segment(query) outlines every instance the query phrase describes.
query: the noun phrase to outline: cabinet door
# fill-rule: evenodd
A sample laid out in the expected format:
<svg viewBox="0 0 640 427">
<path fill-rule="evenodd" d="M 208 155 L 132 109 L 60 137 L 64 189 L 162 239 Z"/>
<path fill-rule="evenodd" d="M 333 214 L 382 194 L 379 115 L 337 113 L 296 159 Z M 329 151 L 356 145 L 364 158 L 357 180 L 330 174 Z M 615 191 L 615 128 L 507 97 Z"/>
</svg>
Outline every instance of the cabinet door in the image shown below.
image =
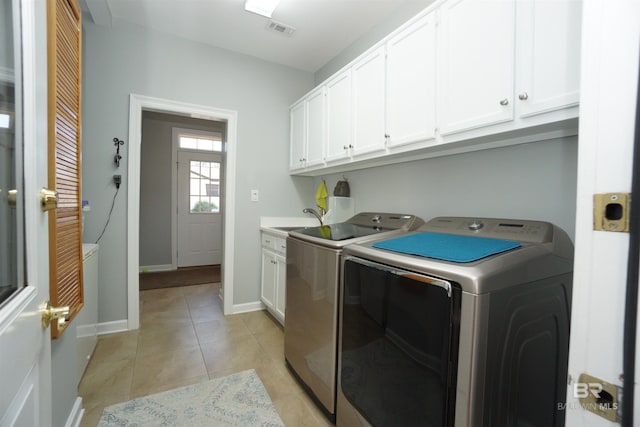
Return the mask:
<svg viewBox="0 0 640 427">
<path fill-rule="evenodd" d="M 516 98 L 518 116 L 524 117 L 576 105 L 579 101 L 582 1 L 573 0 L 526 0 L 517 2 L 517 75 Z"/>
<path fill-rule="evenodd" d="M 325 96 L 324 87 L 322 87 L 309 94 L 306 98 L 306 113 L 307 117 L 306 134 L 306 157 L 305 167 L 315 166 L 323 163 L 324 159 L 325 131 Z"/>
<path fill-rule="evenodd" d="M 349 148 L 352 144 L 351 137 L 351 114 L 352 108 L 351 99 L 352 81 L 350 68 L 332 78 L 326 85 L 327 111 L 327 139 L 326 160 L 329 161 L 342 159 L 349 157 Z"/>
<path fill-rule="evenodd" d="M 281 256 L 276 256 L 276 290 L 275 313 L 277 318 L 283 323 L 285 319 L 286 286 L 286 259 Z"/>
<path fill-rule="evenodd" d="M 305 105 L 304 99 L 302 100 L 290 108 L 290 169 L 299 169 L 304 167 L 305 163 L 306 127 Z"/>
<path fill-rule="evenodd" d="M 436 45 L 435 30 L 435 13 L 430 13 L 390 38 L 387 43 L 387 121 L 388 147 L 432 139 L 435 137 L 435 78 Z"/>
<path fill-rule="evenodd" d="M 261 286 L 261 298 L 263 302 L 269 309 L 273 309 L 275 306 L 276 290 L 276 268 L 277 270 L 276 256 L 272 252 L 262 249 L 262 263 Z"/>
<path fill-rule="evenodd" d="M 439 27 L 439 77 L 441 92 L 439 96 L 439 113 L 441 134 L 448 134 L 511 120 L 513 119 L 514 70 L 514 51 L 515 1 L 475 0 L 452 0 L 444 3 L 440 10 L 441 20 Z"/>
<path fill-rule="evenodd" d="M 353 145 L 352 154 L 356 155 L 385 149 L 385 49 L 384 45 L 366 55 L 355 63 L 352 68 L 353 78 L 353 116 L 354 120 L 353 127 Z"/>
</svg>

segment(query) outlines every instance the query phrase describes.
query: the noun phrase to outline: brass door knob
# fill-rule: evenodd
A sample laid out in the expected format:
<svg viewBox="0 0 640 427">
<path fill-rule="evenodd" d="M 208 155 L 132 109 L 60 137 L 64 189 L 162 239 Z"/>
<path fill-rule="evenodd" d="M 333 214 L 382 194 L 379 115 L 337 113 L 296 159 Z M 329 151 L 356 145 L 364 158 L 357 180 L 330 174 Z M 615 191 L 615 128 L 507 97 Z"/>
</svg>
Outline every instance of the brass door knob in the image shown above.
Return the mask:
<svg viewBox="0 0 640 427">
<path fill-rule="evenodd" d="M 15 189 L 13 190 L 9 190 L 8 193 L 7 197 L 8 201 L 8 206 L 11 208 L 15 209 L 17 205 L 17 190 Z"/>
<path fill-rule="evenodd" d="M 42 211 L 47 211 L 52 209 L 56 209 L 58 205 L 59 196 L 57 191 L 44 188 L 42 188 L 40 192 L 41 207 Z"/>
<path fill-rule="evenodd" d="M 70 306 L 56 307 L 52 307 L 49 301 L 46 301 L 42 310 L 42 326 L 46 329 L 50 325 L 52 320 L 55 319 L 57 320 L 56 324 L 59 331 L 60 330 L 64 329 L 68 326 L 68 322 L 70 313 Z"/>
</svg>

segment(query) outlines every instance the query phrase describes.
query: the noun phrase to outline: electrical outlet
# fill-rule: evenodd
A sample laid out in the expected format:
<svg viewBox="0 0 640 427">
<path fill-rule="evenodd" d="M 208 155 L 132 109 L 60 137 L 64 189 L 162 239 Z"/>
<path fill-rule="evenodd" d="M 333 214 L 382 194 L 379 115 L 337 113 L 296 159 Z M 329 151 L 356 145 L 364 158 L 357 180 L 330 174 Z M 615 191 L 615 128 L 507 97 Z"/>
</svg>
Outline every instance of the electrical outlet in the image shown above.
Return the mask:
<svg viewBox="0 0 640 427">
<path fill-rule="evenodd" d="M 113 179 L 114 183 L 115 184 L 117 188 L 119 188 L 121 184 L 121 175 L 113 175 Z"/>
</svg>

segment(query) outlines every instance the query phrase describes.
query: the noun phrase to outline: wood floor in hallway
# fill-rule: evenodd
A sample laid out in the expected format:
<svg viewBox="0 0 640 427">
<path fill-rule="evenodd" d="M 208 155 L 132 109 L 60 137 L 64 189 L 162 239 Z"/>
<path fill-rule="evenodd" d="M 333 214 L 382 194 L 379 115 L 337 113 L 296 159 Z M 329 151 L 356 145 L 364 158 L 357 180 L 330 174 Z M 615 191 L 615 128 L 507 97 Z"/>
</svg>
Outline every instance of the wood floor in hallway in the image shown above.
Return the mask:
<svg viewBox="0 0 640 427">
<path fill-rule="evenodd" d="M 147 395 L 220 377 L 251 368 L 255 369 L 270 395 L 282 419 L 287 426 L 332 426 L 288 371 L 284 359 L 284 338 L 282 326 L 265 311 L 224 316 L 219 297 L 220 283 L 140 291 L 141 318 L 139 330 L 101 336 L 91 360 L 79 385 L 79 394 L 82 398 L 85 411 L 81 427 L 95 427 L 105 406 Z"/>
</svg>

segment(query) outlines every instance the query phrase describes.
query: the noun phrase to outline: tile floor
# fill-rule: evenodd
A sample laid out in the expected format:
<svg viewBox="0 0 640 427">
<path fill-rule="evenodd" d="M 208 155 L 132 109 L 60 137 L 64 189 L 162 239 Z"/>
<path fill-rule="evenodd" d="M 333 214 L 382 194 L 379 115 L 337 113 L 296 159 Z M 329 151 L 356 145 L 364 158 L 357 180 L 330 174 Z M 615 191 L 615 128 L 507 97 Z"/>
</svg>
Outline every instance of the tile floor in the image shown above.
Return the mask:
<svg viewBox="0 0 640 427">
<path fill-rule="evenodd" d="M 79 385 L 79 394 L 82 398 L 85 411 L 81 427 L 96 427 L 103 407 L 138 397 L 188 385 L 252 368 L 256 370 L 286 426 L 332 426 L 289 373 L 284 361 L 284 339 L 282 326 L 265 311 L 223 316 L 219 296 L 220 283 L 193 286 L 140 291 L 140 330 L 101 336 L 91 360 Z"/>
</svg>

